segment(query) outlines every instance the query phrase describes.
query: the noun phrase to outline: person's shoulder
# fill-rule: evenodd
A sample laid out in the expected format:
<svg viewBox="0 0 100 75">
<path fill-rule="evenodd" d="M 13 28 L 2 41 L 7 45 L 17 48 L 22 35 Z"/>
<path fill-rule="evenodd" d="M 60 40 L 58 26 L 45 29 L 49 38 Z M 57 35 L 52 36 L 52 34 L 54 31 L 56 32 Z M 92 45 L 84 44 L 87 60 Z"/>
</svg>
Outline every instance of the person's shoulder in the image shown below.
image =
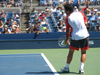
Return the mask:
<svg viewBox="0 0 100 75">
<path fill-rule="evenodd" d="M 2 24 L 4 24 L 3 21 Z"/>
<path fill-rule="evenodd" d="M 99 17 L 99 15 L 95 16 L 98 17 Z"/>
<path fill-rule="evenodd" d="M 17 13 L 17 17 L 19 17 L 19 15 Z"/>
<path fill-rule="evenodd" d="M 63 15 L 61 14 L 57 15 L 59 16 Z"/>
<path fill-rule="evenodd" d="M 89 15 L 88 20 L 90 20 L 91 16 L 90 17 Z"/>
<path fill-rule="evenodd" d="M 95 17 L 96 17 L 96 15 L 92 16 Z"/>
</svg>

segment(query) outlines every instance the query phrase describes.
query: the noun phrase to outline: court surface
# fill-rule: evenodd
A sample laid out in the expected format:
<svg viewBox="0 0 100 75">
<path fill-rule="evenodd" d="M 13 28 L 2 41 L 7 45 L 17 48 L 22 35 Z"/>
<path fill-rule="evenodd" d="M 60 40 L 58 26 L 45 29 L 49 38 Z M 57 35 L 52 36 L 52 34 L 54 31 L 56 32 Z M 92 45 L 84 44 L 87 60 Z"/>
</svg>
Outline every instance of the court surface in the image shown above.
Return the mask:
<svg viewBox="0 0 100 75">
<path fill-rule="evenodd" d="M 0 75 L 28 75 L 32 74 L 37 75 L 45 75 L 43 74 L 48 75 L 48 74 L 51 75 L 56 75 L 54 74 L 58 75 L 58 74 L 55 70 L 54 68 L 50 63 L 43 53 L 39 54 L 16 54 L 4 55 L 0 55 Z"/>
<path fill-rule="evenodd" d="M 71 61 L 70 68 L 70 73 L 63 73 L 59 70 L 66 65 L 66 60 L 68 53 L 69 50 L 65 48 L 60 48 L 58 49 L 18 49 L 4 50 L 0 50 L 0 75 L 53 75 L 59 73 L 59 75 L 79 75 L 78 72 L 79 74 L 80 61 L 81 51 L 75 51 L 72 62 Z M 85 74 L 82 75 L 100 75 L 100 48 L 89 48 L 91 49 L 87 50 L 87 58 L 85 64 L 84 71 L 85 69 Z M 46 57 L 47 59 L 53 68 L 52 70 L 50 66 L 48 63 L 45 59 Z M 43 53 L 44 57 L 40 54 Z"/>
</svg>

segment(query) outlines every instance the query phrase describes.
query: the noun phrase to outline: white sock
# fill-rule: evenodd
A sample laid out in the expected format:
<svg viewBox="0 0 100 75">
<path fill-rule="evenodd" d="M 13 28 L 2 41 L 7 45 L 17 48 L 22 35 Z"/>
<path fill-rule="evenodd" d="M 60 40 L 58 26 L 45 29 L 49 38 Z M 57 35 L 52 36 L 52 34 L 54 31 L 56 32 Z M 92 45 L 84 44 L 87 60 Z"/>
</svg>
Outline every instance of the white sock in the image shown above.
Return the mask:
<svg viewBox="0 0 100 75">
<path fill-rule="evenodd" d="M 81 62 L 80 70 L 83 69 L 84 69 L 84 63 Z"/>
<path fill-rule="evenodd" d="M 71 64 L 66 63 L 66 68 L 69 68 L 69 65 Z"/>
</svg>

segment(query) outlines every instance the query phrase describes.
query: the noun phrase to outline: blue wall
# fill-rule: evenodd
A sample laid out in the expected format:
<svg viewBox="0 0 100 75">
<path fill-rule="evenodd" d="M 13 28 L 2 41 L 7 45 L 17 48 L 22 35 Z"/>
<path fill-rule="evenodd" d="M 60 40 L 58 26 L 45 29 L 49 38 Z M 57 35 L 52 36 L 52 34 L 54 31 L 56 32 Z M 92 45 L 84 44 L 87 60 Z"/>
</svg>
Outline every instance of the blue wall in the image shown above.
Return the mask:
<svg viewBox="0 0 100 75">
<path fill-rule="evenodd" d="M 14 39 L 19 40 L 26 40 L 31 39 L 29 40 L 36 39 L 57 39 L 63 35 L 67 34 L 65 33 L 56 32 L 54 33 L 41 33 L 38 35 L 35 33 L 31 33 L 17 34 L 0 34 L 0 40 L 16 40 Z M 100 32 L 90 31 L 89 34 L 90 34 L 90 38 L 96 38 L 94 37 L 99 38 L 100 38 Z"/>
<path fill-rule="evenodd" d="M 58 38 L 61 37 L 61 36 L 67 34 L 65 33 L 41 33 L 38 35 L 34 33 L 29 33 L 25 34 L 0 34 L 0 49 L 34 49 L 49 48 L 62 48 L 58 46 Z M 89 31 L 90 37 L 90 41 L 92 41 L 95 43 L 92 45 L 89 46 L 91 47 L 100 47 L 100 43 L 99 45 L 100 41 L 100 32 L 96 32 L 92 31 L 90 33 Z M 67 49 L 69 46 L 66 46 Z"/>
<path fill-rule="evenodd" d="M 26 39 L 24 40 L 31 39 L 56 39 L 63 35 L 65 35 L 65 33 L 41 33 L 38 35 L 35 33 L 26 33 L 22 34 L 5 34 L 7 35 L 3 34 L 0 34 L 0 40 L 8 40 L 12 39 L 10 40 L 15 39 Z"/>
</svg>

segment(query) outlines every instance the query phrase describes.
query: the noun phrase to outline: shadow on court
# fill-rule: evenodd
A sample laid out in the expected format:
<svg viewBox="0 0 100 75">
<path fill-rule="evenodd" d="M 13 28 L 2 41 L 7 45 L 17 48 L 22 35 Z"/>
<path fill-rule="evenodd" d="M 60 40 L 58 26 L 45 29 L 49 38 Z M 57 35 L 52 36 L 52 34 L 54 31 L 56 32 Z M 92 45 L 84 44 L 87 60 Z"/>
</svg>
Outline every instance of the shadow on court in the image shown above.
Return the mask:
<svg viewBox="0 0 100 75">
<path fill-rule="evenodd" d="M 24 74 L 55 74 L 53 72 L 45 71 L 43 72 L 27 72 Z"/>
<path fill-rule="evenodd" d="M 56 72 L 53 72 L 46 71 L 42 72 L 27 72 L 24 74 L 54 74 L 55 73 L 56 75 Z M 70 73 L 62 72 L 58 72 L 58 74 L 80 74 L 76 72 L 68 72 Z"/>
<path fill-rule="evenodd" d="M 68 72 L 70 73 L 63 72 L 57 72 L 60 74 L 80 74 L 76 72 Z"/>
</svg>

